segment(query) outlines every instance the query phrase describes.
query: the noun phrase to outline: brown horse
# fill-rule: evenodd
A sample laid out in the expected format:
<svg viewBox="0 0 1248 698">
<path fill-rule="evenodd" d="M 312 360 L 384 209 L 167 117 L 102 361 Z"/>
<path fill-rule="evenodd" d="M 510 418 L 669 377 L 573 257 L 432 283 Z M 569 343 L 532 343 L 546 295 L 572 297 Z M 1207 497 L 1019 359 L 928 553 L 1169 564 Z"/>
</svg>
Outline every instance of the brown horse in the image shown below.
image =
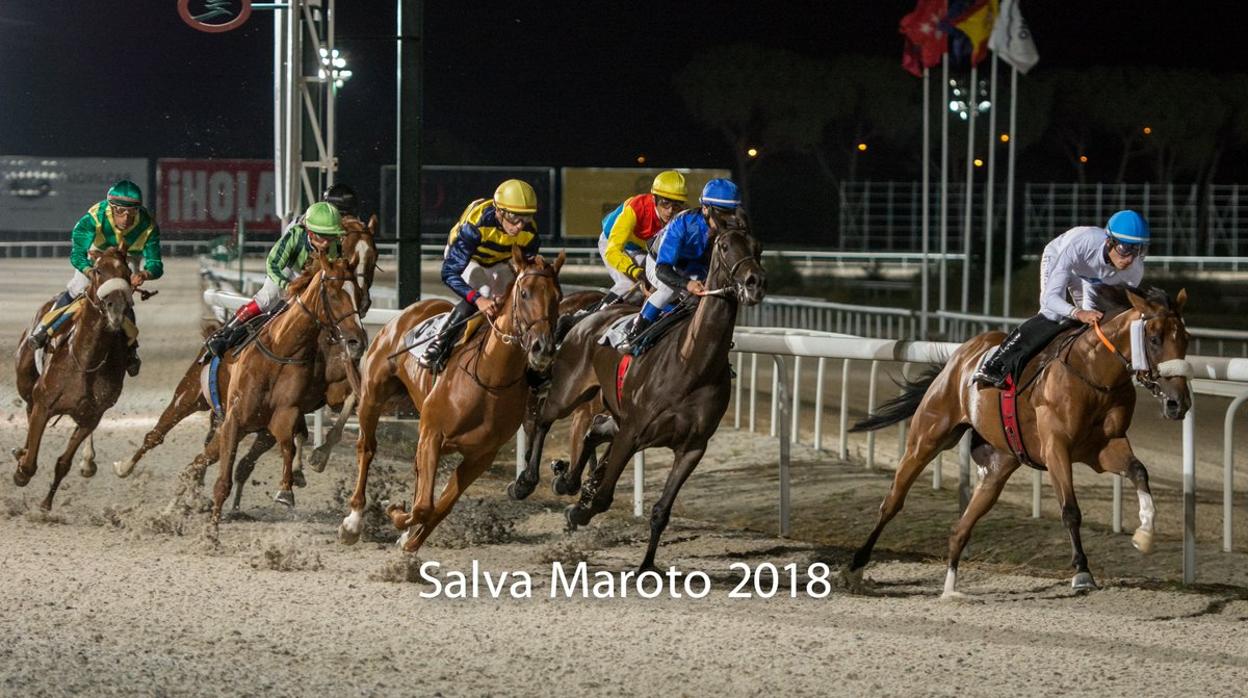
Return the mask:
<svg viewBox="0 0 1248 698">
<path fill-rule="evenodd" d="M 354 375 L 346 364 L 362 354 L 363 346 L 353 346 L 353 337 L 340 344 L 333 341 L 331 332 L 324 327 L 319 336 L 314 370 L 304 402 L 305 412 L 313 412 L 327 405 L 346 416 L 353 408 L 354 394 L 347 378 Z M 113 467 L 119 477 L 128 477 L 147 452 L 162 444 L 169 431 L 191 414 L 209 410 L 210 406 L 202 394 L 201 378 L 204 368 L 198 357 L 204 352 L 200 349 L 176 388 L 171 399 L 155 425 L 145 436 L 142 444 L 128 460 L 115 462 Z M 346 233 L 341 250 L 354 284 L 354 300 L 362 317 L 371 303 L 371 288 L 377 255 L 374 235 L 377 222 L 375 214 L 366 226 L 355 217 L 344 217 L 343 224 Z M 277 443 L 268 431 L 261 431 L 238 465 L 237 472 L 239 488 L 235 493 L 234 508 L 238 508 L 243 486 L 259 458 Z M 328 440 L 311 455 L 310 464 L 318 473 L 324 469 L 328 453 L 340 436 L 342 429 L 336 429 Z M 237 355 L 229 351 L 220 366 L 219 383 L 224 394 Z M 304 429 L 298 436 L 299 465 L 302 466 L 302 446 L 307 434 Z M 214 438 L 218 424 L 214 418 L 205 439 L 205 445 Z M 295 483 L 300 486 L 303 478 L 300 466 L 295 473 Z M 204 469 L 199 469 L 194 479 L 201 485 Z M 315 264 L 311 257 L 308 265 Z"/>
<path fill-rule="evenodd" d="M 37 369 L 34 350 L 25 342 L 27 333 L 23 331 L 16 357 L 16 381 L 19 394 L 26 403 L 28 430 L 25 447 L 12 451 L 19 462 L 13 478 L 16 485 L 24 488 L 36 471 L 41 440 L 48 421 L 61 415 L 69 415 L 76 425 L 65 450 L 57 460 L 52 485 L 41 506 L 50 510 L 55 492 L 68 471 L 78 447 L 96 428 L 102 416 L 116 401 L 122 389 L 128 353 L 124 321 L 126 311 L 132 302 L 131 273 L 125 254 L 117 248 L 108 248 L 100 254 L 87 274 L 90 280 L 82 307 L 71 331 L 64 334 L 48 347 L 42 374 Z M 94 475 L 93 449 L 89 446 L 82 465 L 83 476 Z M 36 321 L 51 308 L 50 300 L 39 309 Z"/>
<path fill-rule="evenodd" d="M 526 470 L 518 476 L 514 488 L 532 490 L 538 479 L 542 445 L 551 425 L 601 393 L 609 414 L 594 419 L 571 477 L 565 478 L 568 491 L 579 484 L 579 473 L 598 444 L 611 442 L 605 456 L 581 490 L 580 501 L 566 510 L 568 527 L 574 529 L 610 507 L 619 475 L 635 453 L 645 448 L 668 447 L 676 456 L 662 494 L 651 511 L 651 533 L 642 569 L 653 569 L 656 550 L 676 496 L 703 456 L 707 443 L 717 429 L 730 399 L 731 379 L 729 356 L 739 303 L 753 305 L 761 302 L 765 292 L 765 275 L 760 263 L 761 247 L 749 234 L 744 216 L 720 217 L 712 214 L 711 260 L 706 282 L 708 290 L 683 328 L 663 336 L 651 350 L 631 361 L 622 380 L 618 377 L 622 358 L 616 349 L 600 345 L 597 340 L 614 321 L 636 309 L 625 306 L 613 306 L 587 317 L 571 330 L 556 356 L 550 393 L 538 410 Z"/>
<path fill-rule="evenodd" d="M 220 471 L 214 490 L 212 522 L 219 523 L 222 506 L 231 489 L 234 464 L 238 443 L 244 433 L 269 431 L 282 447 L 283 470 L 276 501 L 293 507 L 293 462 L 295 454 L 295 435 L 303 413 L 302 406 L 310 383 L 317 379 L 314 358 L 317 353 L 317 338 L 323 328 L 330 333 L 332 341 L 343 343 L 358 356 L 367 340 L 354 306 L 353 297 L 343 285 L 353 279 L 347 260 L 343 259 L 331 262 L 317 256 L 316 266 L 290 283 L 288 294 L 294 307 L 266 325 L 238 357 L 232 368 L 233 376 L 222 399 L 225 414 L 217 435 L 197 460 L 208 464 L 219 459 Z"/>
<path fill-rule="evenodd" d="M 418 549 L 471 483 L 491 465 L 499 449 L 512 437 L 524 419 L 529 388 L 525 379 L 526 366 L 538 372 L 547 370 L 556 350 L 553 335 L 561 293 L 557 275 L 566 258 L 562 252 L 552 265 L 539 256 L 530 264 L 514 246 L 511 255 L 516 278 L 505 292 L 496 319 L 454 350 L 444 373 L 437 379 L 404 348 L 405 334 L 422 321 L 452 307 L 446 301 L 434 300 L 412 304 L 379 332 L 362 361 L 362 387 L 359 402 L 358 476 L 349 511 L 339 529 L 340 540 L 351 545 L 361 534 L 368 471 L 377 449 L 376 427 L 382 408 L 404 390 L 421 416 L 419 438 L 414 467 L 416 478 L 411 511 L 394 504 L 387 511 L 396 528 L 404 531 L 399 543 L 410 552 Z M 434 487 L 440 455 L 458 451 L 464 458 L 435 504 Z"/>
<path fill-rule="evenodd" d="M 1165 418 L 1182 419 L 1191 405 L 1187 383 L 1192 369 L 1185 359 L 1188 338 L 1181 312 L 1188 296 L 1181 290 L 1174 302 L 1156 288 L 1145 293 L 1129 289 L 1118 313 L 1095 330 L 1064 334 L 1028 364 L 1019 381 L 1018 416 L 1029 465 L 1049 472 L 1073 549 L 1073 589 L 1095 589 L 1080 537 L 1081 514 L 1073 486 L 1072 462 L 1086 462 L 1094 471 L 1126 475 L 1138 489 L 1141 523 L 1132 540 L 1143 554 L 1152 549 L 1154 508 L 1145 467 L 1134 454 L 1126 434 L 1132 418 L 1136 399 L 1133 376 L 1162 401 Z M 1005 334 L 991 331 L 971 339 L 958 348 L 947 363 L 907 386 L 903 395 L 882 406 L 878 412 L 854 427 L 855 431 L 874 430 L 912 417 L 904 452 L 872 533 L 856 552 L 846 574 L 851 587 L 860 584 L 862 572 L 885 525 L 901 510 L 906 494 L 924 467 L 944 450 L 955 445 L 967 429 L 972 429 L 972 455 L 981 472 L 971 500 L 951 534 L 944 597 L 955 597 L 958 561 L 975 523 L 992 508 L 1010 475 L 1021 465 L 1010 448 L 1002 424 L 998 389 L 980 387 L 970 379 L 984 355 L 1003 340 Z M 1148 370 L 1137 374 L 1118 347 L 1130 348 L 1131 324 L 1143 320 Z"/>
</svg>

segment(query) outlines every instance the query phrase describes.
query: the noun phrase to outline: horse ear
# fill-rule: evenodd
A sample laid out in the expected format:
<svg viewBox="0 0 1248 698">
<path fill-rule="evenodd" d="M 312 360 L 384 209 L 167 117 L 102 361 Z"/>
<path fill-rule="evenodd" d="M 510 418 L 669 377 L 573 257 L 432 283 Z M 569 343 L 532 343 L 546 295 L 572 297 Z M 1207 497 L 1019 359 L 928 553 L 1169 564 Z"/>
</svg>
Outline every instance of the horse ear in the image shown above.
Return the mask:
<svg viewBox="0 0 1248 698">
<path fill-rule="evenodd" d="M 1128 288 L 1126 293 L 1127 299 L 1133 308 L 1143 314 L 1147 314 L 1151 313 L 1153 309 L 1150 303 L 1145 296 L 1136 289 L 1132 288 Z"/>
<path fill-rule="evenodd" d="M 520 247 L 516 245 L 512 245 L 511 252 L 512 263 L 515 270 L 518 273 L 527 267 L 527 263 Z"/>
<path fill-rule="evenodd" d="M 1188 298 L 1185 287 L 1178 292 L 1174 304 L 1176 313 L 1181 314 Z"/>
<path fill-rule="evenodd" d="M 561 250 L 559 254 L 554 263 L 553 267 L 557 276 L 566 260 L 566 251 Z"/>
<path fill-rule="evenodd" d="M 367 227 L 371 235 L 375 236 L 377 232 L 378 222 L 378 216 L 374 213 L 369 219 Z"/>
</svg>

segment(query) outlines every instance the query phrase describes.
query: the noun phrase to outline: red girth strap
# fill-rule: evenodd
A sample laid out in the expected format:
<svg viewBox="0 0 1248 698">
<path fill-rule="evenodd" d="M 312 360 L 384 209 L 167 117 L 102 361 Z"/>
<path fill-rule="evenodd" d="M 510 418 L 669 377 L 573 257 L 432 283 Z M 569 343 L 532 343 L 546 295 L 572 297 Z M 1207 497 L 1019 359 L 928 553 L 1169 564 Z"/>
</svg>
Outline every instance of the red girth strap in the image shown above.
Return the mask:
<svg viewBox="0 0 1248 698">
<path fill-rule="evenodd" d="M 621 359 L 617 368 L 616 384 L 617 404 L 622 404 L 623 400 L 623 389 L 626 375 L 634 357 L 630 354 L 626 354 Z"/>
<path fill-rule="evenodd" d="M 1014 455 L 1024 464 L 1034 465 L 1027 452 L 1021 433 L 1017 409 L 1017 388 L 1012 375 L 1007 375 L 1005 389 L 1000 392 L 1000 411 L 1003 429 L 1009 446 Z"/>
</svg>

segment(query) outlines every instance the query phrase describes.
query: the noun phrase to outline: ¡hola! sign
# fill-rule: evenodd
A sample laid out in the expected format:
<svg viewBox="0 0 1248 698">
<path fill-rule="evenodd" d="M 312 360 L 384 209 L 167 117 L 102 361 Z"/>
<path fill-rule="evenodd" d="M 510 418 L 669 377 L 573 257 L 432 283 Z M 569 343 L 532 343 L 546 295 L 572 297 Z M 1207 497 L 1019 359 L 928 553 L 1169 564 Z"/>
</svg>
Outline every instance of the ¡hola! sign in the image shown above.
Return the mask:
<svg viewBox="0 0 1248 698">
<path fill-rule="evenodd" d="M 199 31 L 210 33 L 226 32 L 242 26 L 252 13 L 251 0 L 178 0 L 177 4 L 179 15 L 186 24 Z"/>
</svg>

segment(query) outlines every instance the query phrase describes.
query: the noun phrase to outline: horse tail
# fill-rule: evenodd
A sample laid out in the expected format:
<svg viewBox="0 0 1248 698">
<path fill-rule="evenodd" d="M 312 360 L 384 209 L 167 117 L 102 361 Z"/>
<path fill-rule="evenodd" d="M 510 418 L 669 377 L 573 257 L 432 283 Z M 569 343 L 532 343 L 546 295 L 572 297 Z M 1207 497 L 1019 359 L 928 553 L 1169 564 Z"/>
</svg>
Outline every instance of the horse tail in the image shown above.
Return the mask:
<svg viewBox="0 0 1248 698">
<path fill-rule="evenodd" d="M 866 418 L 854 424 L 850 431 L 855 432 L 873 431 L 895 424 L 913 416 L 926 393 L 945 365 L 941 364 L 930 366 L 920 377 L 913 381 L 905 381 L 901 385 L 903 391 L 901 395 L 883 404 Z"/>
</svg>

